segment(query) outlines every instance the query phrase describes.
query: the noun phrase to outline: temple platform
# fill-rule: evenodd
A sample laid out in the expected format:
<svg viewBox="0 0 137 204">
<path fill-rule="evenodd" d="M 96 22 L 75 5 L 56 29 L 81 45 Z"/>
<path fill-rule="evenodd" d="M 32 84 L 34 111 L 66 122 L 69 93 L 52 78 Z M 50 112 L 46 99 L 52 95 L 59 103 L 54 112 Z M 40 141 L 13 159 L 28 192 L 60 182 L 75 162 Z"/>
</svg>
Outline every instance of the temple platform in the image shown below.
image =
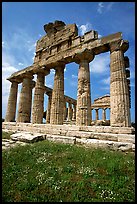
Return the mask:
<svg viewBox="0 0 137 204">
<path fill-rule="evenodd" d="M 122 127 L 100 126 L 78 126 L 71 124 L 56 125 L 46 124 L 37 124 L 27 123 L 7 122 L 3 122 L 2 125 L 2 129 L 4 130 L 16 132 L 40 133 L 45 134 L 44 139 L 57 142 L 69 143 L 72 144 L 83 145 L 87 147 L 102 148 L 108 148 L 112 150 L 119 150 L 127 152 L 134 152 L 135 150 L 135 129 L 132 127 Z"/>
</svg>

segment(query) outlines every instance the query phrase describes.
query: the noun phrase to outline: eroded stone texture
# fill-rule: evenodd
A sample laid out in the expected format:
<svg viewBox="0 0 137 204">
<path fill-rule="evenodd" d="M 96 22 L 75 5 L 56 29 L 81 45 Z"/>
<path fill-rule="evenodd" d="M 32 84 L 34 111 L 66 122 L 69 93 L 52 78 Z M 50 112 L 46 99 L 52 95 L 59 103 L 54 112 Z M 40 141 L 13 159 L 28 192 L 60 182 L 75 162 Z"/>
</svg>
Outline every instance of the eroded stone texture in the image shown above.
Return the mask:
<svg viewBox="0 0 137 204">
<path fill-rule="evenodd" d="M 72 120 L 76 120 L 76 106 L 77 105 L 73 104 L 73 113 Z"/>
<path fill-rule="evenodd" d="M 51 106 L 52 96 L 53 95 L 49 94 L 48 99 L 48 104 L 46 116 L 46 123 L 50 123 L 50 116 Z"/>
<path fill-rule="evenodd" d="M 10 92 L 8 100 L 7 112 L 6 113 L 5 122 L 11 122 L 15 121 L 16 106 L 17 100 L 17 99 L 18 83 L 13 81 L 11 85 Z"/>
<path fill-rule="evenodd" d="M 90 78 L 89 63 L 94 57 L 93 53 L 88 51 L 89 50 L 86 50 L 82 53 L 80 53 L 75 56 L 76 62 L 79 63 L 78 80 L 77 98 L 77 103 L 76 120 L 76 125 L 91 125 L 91 101 L 90 84 Z"/>
<path fill-rule="evenodd" d="M 95 109 L 96 113 L 96 121 L 99 120 L 99 116 L 98 111 L 100 109 Z"/>
<path fill-rule="evenodd" d="M 102 120 L 105 121 L 106 119 L 106 109 L 102 109 Z"/>
<path fill-rule="evenodd" d="M 72 119 L 72 110 L 73 112 L 72 108 L 72 104 L 70 103 L 68 103 L 68 121 L 71 121 Z"/>
<path fill-rule="evenodd" d="M 111 126 L 130 126 L 130 81 L 129 79 L 130 75 L 130 71 L 125 68 L 129 67 L 129 61 L 128 57 L 124 57 L 124 53 L 128 48 L 128 42 L 122 40 L 122 33 L 120 32 L 103 37 L 98 39 L 98 33 L 93 30 L 87 32 L 82 36 L 78 36 L 78 29 L 76 24 L 71 24 L 67 25 L 61 21 L 56 21 L 53 23 L 49 23 L 43 26 L 46 34 L 39 39 L 36 44 L 36 53 L 33 65 L 30 66 L 11 75 L 7 80 L 13 80 L 18 82 L 18 83 L 22 82 L 22 78 L 27 74 L 39 74 L 41 72 L 49 71 L 50 69 L 55 68 L 56 70 L 54 87 L 52 95 L 53 95 L 53 98 L 51 106 L 51 113 L 50 122 L 53 124 L 63 124 L 63 115 L 64 105 L 62 105 L 63 101 L 64 92 L 64 73 L 60 73 L 62 69 L 59 64 L 62 63 L 65 65 L 71 62 L 75 62 L 79 64 L 78 83 L 77 102 L 73 99 L 65 96 L 66 102 L 73 104 L 77 104 L 76 116 L 76 126 L 82 125 L 83 126 L 91 125 L 91 109 L 97 108 L 107 108 L 109 104 L 105 107 L 107 101 L 105 102 L 106 97 L 104 98 L 100 98 L 96 100 L 93 108 L 91 105 L 90 83 L 89 62 L 93 60 L 94 56 L 102 53 L 110 51 L 111 53 L 111 65 L 110 63 L 111 73 L 110 99 L 111 101 Z M 41 123 L 43 115 L 43 101 L 44 95 L 42 90 L 43 84 L 40 89 L 36 83 L 32 118 L 33 123 Z M 24 113 L 25 107 L 22 114 L 22 110 L 19 110 L 19 117 L 18 121 L 26 121 Z M 105 117 L 104 112 L 103 114 L 103 120 Z M 24 105 L 20 105 L 21 109 Z M 103 102 L 105 105 L 101 104 Z M 49 118 L 46 120 L 49 121 Z"/>
<path fill-rule="evenodd" d="M 64 107 L 64 120 L 66 120 L 67 116 L 67 111 L 66 102 L 65 100 Z"/>
<path fill-rule="evenodd" d="M 52 93 L 51 111 L 50 119 L 50 123 L 53 124 L 63 124 L 64 118 L 63 119 L 64 111 L 64 71 L 65 65 L 62 63 L 61 63 L 55 68 L 54 85 Z"/>
<path fill-rule="evenodd" d="M 130 117 L 130 111 L 128 87 L 127 82 L 125 68 L 124 53 L 128 48 L 128 43 L 124 41 L 120 41 L 120 42 L 111 43 L 110 46 L 110 52 L 111 50 L 110 59 L 110 78 L 111 76 L 110 85 L 110 108 L 111 106 L 110 118 L 111 126 L 124 126 L 126 127 L 131 126 Z"/>
<path fill-rule="evenodd" d="M 37 79 L 35 87 L 34 98 L 33 104 L 32 115 L 32 123 L 42 123 L 43 121 L 44 104 L 44 91 L 45 79 L 45 75 L 47 75 L 43 72 L 39 72 L 38 74 L 37 72 Z"/>
<path fill-rule="evenodd" d="M 19 104 L 18 111 L 17 122 L 30 122 L 31 111 L 32 95 L 32 78 L 34 78 L 30 75 L 26 76 L 25 76 L 22 83 L 22 87 L 20 95 Z"/>
</svg>

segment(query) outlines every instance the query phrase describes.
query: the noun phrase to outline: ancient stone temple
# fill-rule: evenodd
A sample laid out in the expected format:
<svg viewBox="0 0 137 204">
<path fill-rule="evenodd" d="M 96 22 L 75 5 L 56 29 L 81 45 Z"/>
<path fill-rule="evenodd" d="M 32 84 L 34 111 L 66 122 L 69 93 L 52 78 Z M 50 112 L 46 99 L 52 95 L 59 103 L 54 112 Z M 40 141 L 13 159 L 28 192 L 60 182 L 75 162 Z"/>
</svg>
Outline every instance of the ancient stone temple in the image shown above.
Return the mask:
<svg viewBox="0 0 137 204">
<path fill-rule="evenodd" d="M 125 128 L 127 132 L 131 133 L 130 108 L 130 81 L 129 60 L 125 53 L 129 47 L 128 41 L 122 39 L 122 33 L 118 32 L 110 35 L 99 38 L 97 31 L 92 30 L 86 33 L 82 36 L 78 36 L 78 29 L 75 23 L 66 25 L 63 21 L 54 21 L 56 22 L 44 25 L 45 35 L 38 40 L 36 44 L 36 52 L 33 64 L 19 71 L 12 74 L 8 79 L 11 83 L 11 87 L 9 97 L 6 115 L 5 119 L 5 123 L 16 121 L 16 126 L 22 123 L 30 124 L 34 126 L 39 125 L 43 123 L 43 116 L 46 120 L 46 124 L 43 124 L 45 128 L 49 125 L 55 126 L 64 124 L 64 120 L 68 124 L 75 121 L 75 128 L 77 127 L 82 128 L 92 126 L 92 110 L 96 110 L 96 120 L 98 120 L 98 110 L 99 108 L 103 109 L 102 116 L 103 121 L 107 120 L 105 112 L 106 108 L 110 108 L 110 127 L 120 127 Z M 110 97 L 106 96 L 96 100 L 91 104 L 90 82 L 90 73 L 89 64 L 94 58 L 97 55 L 105 52 L 110 52 Z M 79 66 L 78 73 L 77 96 L 76 100 L 64 95 L 64 71 L 66 64 L 70 63 L 74 62 Z M 55 70 L 53 89 L 48 88 L 45 84 L 46 76 L 50 74 L 51 69 Z M 22 87 L 20 95 L 17 118 L 15 117 L 17 100 L 18 84 L 21 83 Z M 48 103 L 46 112 L 44 114 L 44 94 L 48 94 Z M 35 73 L 37 76 L 36 83 L 33 79 Z M 34 97 L 32 100 L 32 90 L 34 87 Z"/>
<path fill-rule="evenodd" d="M 61 21 L 54 21 L 56 22 L 44 25 L 44 29 L 47 34 L 37 41 L 34 63 L 30 66 L 22 70 L 12 74 L 8 79 L 11 83 L 11 87 L 6 117 L 5 121 L 15 121 L 16 102 L 17 98 L 18 83 L 22 83 L 22 88 L 20 96 L 20 100 L 18 110 L 17 122 L 30 122 L 30 116 L 32 110 L 32 123 L 42 123 L 44 110 L 43 107 L 44 101 L 45 79 L 48 74 L 50 74 L 50 69 L 54 68 L 55 70 L 54 85 L 52 93 L 49 97 L 47 122 L 53 124 L 63 124 L 64 118 L 64 106 L 65 102 L 64 97 L 64 71 L 65 65 L 71 62 L 75 62 L 79 65 L 78 78 L 77 105 L 74 109 L 76 113 L 76 125 L 91 125 L 91 104 L 90 81 L 89 63 L 94 59 L 95 55 L 109 51 L 110 51 L 110 75 L 111 79 L 110 86 L 110 120 L 111 126 L 129 127 L 131 125 L 130 120 L 130 107 L 129 82 L 130 72 L 128 68 L 129 66 L 129 62 L 128 57 L 124 55 L 129 46 L 128 41 L 122 39 L 122 33 L 119 32 L 99 39 L 97 31 L 92 30 L 86 33 L 82 36 L 78 36 L 78 30 L 75 24 L 64 25 L 66 24 Z M 33 89 L 32 80 L 34 74 L 37 74 L 37 80 L 35 84 L 35 90 L 34 99 L 32 105 L 32 87 Z M 70 115 L 71 102 L 69 105 L 69 113 Z"/>
</svg>

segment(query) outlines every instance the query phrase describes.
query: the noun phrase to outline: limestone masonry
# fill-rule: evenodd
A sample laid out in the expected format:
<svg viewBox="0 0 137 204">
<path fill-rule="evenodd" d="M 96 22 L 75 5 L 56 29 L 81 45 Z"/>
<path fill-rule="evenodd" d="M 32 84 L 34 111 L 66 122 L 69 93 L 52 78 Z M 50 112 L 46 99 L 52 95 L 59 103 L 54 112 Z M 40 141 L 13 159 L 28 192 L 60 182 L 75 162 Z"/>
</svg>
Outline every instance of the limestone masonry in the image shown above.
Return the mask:
<svg viewBox="0 0 137 204">
<path fill-rule="evenodd" d="M 21 123 L 42 124 L 43 122 L 43 116 L 46 120 L 46 124 L 60 125 L 71 122 L 79 127 L 84 127 L 97 125 L 99 123 L 93 123 L 92 118 L 92 110 L 96 110 L 96 121 L 98 121 L 98 109 L 103 109 L 102 114 L 102 121 L 106 122 L 106 109 L 110 108 L 110 127 L 128 128 L 130 134 L 131 134 L 130 107 L 130 82 L 129 59 L 123 54 L 128 50 L 129 46 L 128 40 L 122 40 L 122 33 L 118 32 L 98 39 L 98 35 L 97 31 L 92 30 L 86 33 L 82 36 L 78 36 L 78 29 L 75 23 L 66 25 L 63 21 L 54 21 L 56 22 L 44 25 L 45 35 L 38 40 L 36 46 L 36 52 L 33 64 L 20 71 L 14 73 L 7 79 L 11 82 L 11 86 L 6 115 L 4 123 L 16 121 L 16 124 Z M 93 104 L 91 104 L 90 82 L 90 73 L 89 64 L 94 58 L 96 55 L 110 51 L 110 95 L 103 96 L 95 100 Z M 72 62 L 79 64 L 78 76 L 77 95 L 77 100 L 76 100 L 64 95 L 64 73 L 65 65 Z M 54 84 L 53 89 L 51 89 L 45 85 L 46 76 L 50 74 L 51 69 L 55 69 Z M 19 101 L 17 118 L 15 117 L 17 100 L 18 84 L 22 82 L 22 87 Z M 44 112 L 44 94 L 48 94 L 48 106 L 46 112 Z M 32 81 L 35 73 L 37 77 L 36 82 Z M 34 98 L 32 102 L 32 90 L 34 87 Z M 3 122 L 3 128 L 6 127 Z M 68 103 L 68 107 L 67 109 L 66 103 Z M 24 131 L 25 129 L 25 124 L 24 125 Z"/>
</svg>

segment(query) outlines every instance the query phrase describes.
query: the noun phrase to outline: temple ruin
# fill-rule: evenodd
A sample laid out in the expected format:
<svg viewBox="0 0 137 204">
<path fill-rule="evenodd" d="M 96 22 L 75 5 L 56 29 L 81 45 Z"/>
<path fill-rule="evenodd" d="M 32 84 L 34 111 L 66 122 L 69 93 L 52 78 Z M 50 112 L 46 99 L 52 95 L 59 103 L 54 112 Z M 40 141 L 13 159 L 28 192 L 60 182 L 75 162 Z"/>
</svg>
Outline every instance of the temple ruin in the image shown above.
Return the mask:
<svg viewBox="0 0 137 204">
<path fill-rule="evenodd" d="M 44 25 L 45 35 L 38 40 L 36 46 L 36 52 L 33 64 L 26 68 L 12 74 L 8 79 L 11 83 L 11 87 L 8 102 L 7 110 L 5 120 L 5 124 L 12 124 L 9 122 L 17 121 L 15 126 L 19 126 L 20 123 L 24 124 L 25 129 L 26 128 L 25 124 L 29 123 L 33 126 L 39 123 L 39 128 L 43 122 L 44 106 L 44 94 L 48 94 L 48 104 L 46 114 L 46 124 L 43 124 L 46 130 L 47 125 L 63 126 L 64 121 L 76 121 L 75 126 L 84 129 L 88 126 L 94 127 L 92 120 L 92 110 L 96 109 L 96 120 L 98 120 L 98 108 L 104 109 L 103 110 L 102 120 L 106 120 L 105 109 L 110 108 L 110 129 L 117 129 L 125 128 L 126 133 L 132 134 L 130 114 L 130 81 L 129 58 L 123 54 L 129 49 L 129 42 L 122 39 L 122 33 L 118 32 L 104 37 L 98 38 L 98 34 L 97 31 L 92 30 L 86 33 L 82 36 L 78 36 L 78 29 L 75 23 L 66 25 L 63 21 L 54 21 L 56 22 Z M 90 76 L 89 63 L 94 59 L 95 55 L 110 51 L 110 96 L 104 96 L 95 100 L 93 104 L 91 104 L 90 82 Z M 78 73 L 77 98 L 76 100 L 68 96 L 64 96 L 64 73 L 65 65 L 74 61 L 79 66 Z M 51 69 L 55 70 L 53 90 L 44 85 L 46 76 L 50 74 Z M 19 101 L 17 118 L 15 118 L 17 100 L 18 84 L 22 82 L 22 87 Z M 37 80 L 33 82 L 34 74 L 37 74 Z M 34 98 L 32 102 L 32 90 L 34 87 Z M 68 109 L 66 109 L 66 103 L 68 103 Z"/>
</svg>

